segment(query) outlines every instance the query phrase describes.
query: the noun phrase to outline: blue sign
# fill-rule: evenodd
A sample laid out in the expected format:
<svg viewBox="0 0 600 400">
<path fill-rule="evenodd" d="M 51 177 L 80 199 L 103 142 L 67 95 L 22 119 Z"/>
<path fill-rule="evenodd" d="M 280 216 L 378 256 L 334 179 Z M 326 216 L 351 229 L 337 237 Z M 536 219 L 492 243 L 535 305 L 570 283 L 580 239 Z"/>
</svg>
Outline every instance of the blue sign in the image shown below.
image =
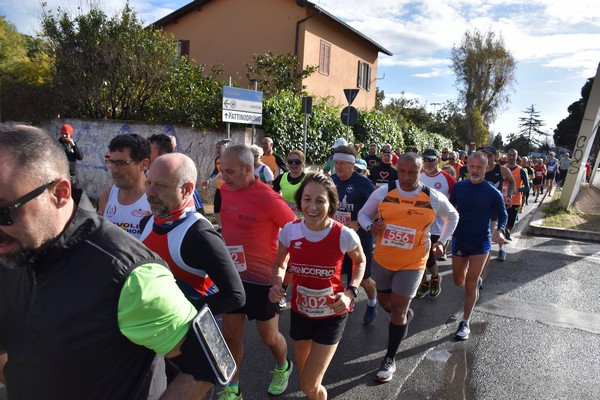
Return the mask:
<svg viewBox="0 0 600 400">
<path fill-rule="evenodd" d="M 234 87 L 224 86 L 223 89 L 223 98 L 242 100 L 253 102 L 258 102 L 262 103 L 263 99 L 263 93 L 259 91 L 238 88 Z"/>
</svg>

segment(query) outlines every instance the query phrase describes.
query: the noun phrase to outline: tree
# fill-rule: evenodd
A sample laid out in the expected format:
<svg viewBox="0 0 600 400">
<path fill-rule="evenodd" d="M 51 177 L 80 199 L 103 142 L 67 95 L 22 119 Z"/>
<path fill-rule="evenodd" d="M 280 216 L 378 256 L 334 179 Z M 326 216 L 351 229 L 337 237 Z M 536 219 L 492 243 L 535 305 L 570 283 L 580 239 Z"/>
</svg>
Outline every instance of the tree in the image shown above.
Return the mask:
<svg viewBox="0 0 600 400">
<path fill-rule="evenodd" d="M 90 12 L 73 16 L 60 8 L 55 12 L 44 8 L 42 16 L 42 32 L 50 45 L 56 61 L 54 72 L 54 83 L 57 89 L 58 96 L 57 100 L 64 109 L 63 115 L 96 118 L 130 119 L 135 117 L 143 110 L 147 103 L 165 84 L 177 62 L 176 42 L 157 30 L 143 27 L 128 2 L 119 13 L 110 18 L 99 9 L 98 5 L 90 2 Z"/>
<path fill-rule="evenodd" d="M 13 25 L 2 17 L 0 17 L 0 116 L 2 120 L 16 120 L 37 123 L 41 120 L 52 116 L 55 112 L 53 97 L 49 84 L 51 77 L 52 60 L 43 41 L 19 33 Z"/>
<path fill-rule="evenodd" d="M 529 143 L 527 139 L 522 135 L 512 133 L 507 136 L 508 142 L 505 147 L 507 149 L 513 149 L 517 150 L 518 154 L 527 155 L 529 151 Z"/>
<path fill-rule="evenodd" d="M 546 125 L 540 118 L 540 112 L 535 109 L 535 105 L 532 105 L 522 112 L 527 116 L 519 118 L 519 128 L 522 128 L 519 132 L 520 135 L 527 140 L 528 144 L 527 154 L 534 148 L 539 148 L 544 142 L 544 138 L 548 136 L 548 134 L 539 129 Z M 540 135 L 542 138 L 538 138 Z"/>
<path fill-rule="evenodd" d="M 474 140 L 479 144 L 486 144 L 489 133 L 485 132 L 510 100 L 508 93 L 515 81 L 515 74 L 516 62 L 513 56 L 505 47 L 503 37 L 491 31 L 485 34 L 476 29 L 472 32 L 466 31 L 459 46 L 452 46 L 451 68 L 455 75 L 458 88 L 460 101 L 464 105 L 468 123 L 467 140 Z"/>
<path fill-rule="evenodd" d="M 593 77 L 587 80 L 581 90 L 581 98 L 570 105 L 567 109 L 569 115 L 558 123 L 553 136 L 556 146 L 571 149 L 575 148 L 575 144 L 584 115 L 594 79 Z"/>
<path fill-rule="evenodd" d="M 503 149 L 503 138 L 501 133 L 497 133 L 494 138 L 492 145 L 493 146 L 498 150 Z"/>
<path fill-rule="evenodd" d="M 259 90 L 263 92 L 266 97 L 272 96 L 282 91 L 291 92 L 301 96 L 306 87 L 302 83 L 305 79 L 317 70 L 317 66 L 308 66 L 302 69 L 299 68 L 299 62 L 297 56 L 290 54 L 285 55 L 281 54 L 276 55 L 269 51 L 267 54 L 254 54 L 253 57 L 255 65 L 245 64 L 247 69 L 246 76 L 250 82 L 257 81 Z"/>
</svg>

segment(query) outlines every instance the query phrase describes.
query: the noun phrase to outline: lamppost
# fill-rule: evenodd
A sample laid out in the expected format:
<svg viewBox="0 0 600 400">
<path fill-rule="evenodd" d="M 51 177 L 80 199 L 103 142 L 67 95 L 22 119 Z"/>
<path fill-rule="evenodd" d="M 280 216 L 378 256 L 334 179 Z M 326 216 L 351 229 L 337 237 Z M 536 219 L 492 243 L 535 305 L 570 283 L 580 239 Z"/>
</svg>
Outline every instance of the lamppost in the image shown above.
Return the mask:
<svg viewBox="0 0 600 400">
<path fill-rule="evenodd" d="M 430 104 L 434 107 L 433 115 L 434 114 L 435 116 L 436 112 L 436 106 L 443 104 L 441 103 L 434 103 L 436 102 Z"/>
</svg>

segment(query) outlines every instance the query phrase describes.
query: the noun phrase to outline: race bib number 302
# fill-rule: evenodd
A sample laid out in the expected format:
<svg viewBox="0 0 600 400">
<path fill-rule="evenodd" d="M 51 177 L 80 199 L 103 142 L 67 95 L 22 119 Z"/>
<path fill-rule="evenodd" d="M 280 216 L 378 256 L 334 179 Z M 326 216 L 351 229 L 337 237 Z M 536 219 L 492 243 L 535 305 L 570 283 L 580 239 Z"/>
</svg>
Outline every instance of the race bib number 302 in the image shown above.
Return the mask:
<svg viewBox="0 0 600 400">
<path fill-rule="evenodd" d="M 415 229 L 389 224 L 387 224 L 383 232 L 382 245 L 386 246 L 390 246 L 397 247 L 408 250 L 412 249 L 415 241 L 416 233 Z"/>
<path fill-rule="evenodd" d="M 239 245 L 237 246 L 227 246 L 228 251 L 235 265 L 238 272 L 242 272 L 246 271 L 247 267 L 243 245 Z"/>
<path fill-rule="evenodd" d="M 309 317 L 321 317 L 334 315 L 334 311 L 329 306 L 330 302 L 332 301 L 330 297 L 333 293 L 333 289 L 330 287 L 322 289 L 313 289 L 302 286 L 297 286 L 296 306 L 299 312 L 308 316 Z"/>
</svg>

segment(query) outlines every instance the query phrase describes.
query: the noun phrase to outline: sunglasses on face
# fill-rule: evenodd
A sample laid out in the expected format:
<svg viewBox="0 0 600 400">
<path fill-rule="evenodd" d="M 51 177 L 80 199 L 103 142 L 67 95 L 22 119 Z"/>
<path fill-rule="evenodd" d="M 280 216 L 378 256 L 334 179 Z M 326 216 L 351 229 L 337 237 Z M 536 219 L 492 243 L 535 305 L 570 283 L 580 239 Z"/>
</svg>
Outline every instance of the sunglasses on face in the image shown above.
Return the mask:
<svg viewBox="0 0 600 400">
<path fill-rule="evenodd" d="M 437 157 L 423 157 L 423 160 L 426 162 L 433 162 L 437 161 Z"/>
<path fill-rule="evenodd" d="M 105 159 L 105 165 L 108 167 L 115 166 L 119 168 L 121 168 L 127 166 L 136 161 L 130 160 L 119 160 Z"/>
<path fill-rule="evenodd" d="M 18 199 L 13 205 L 6 207 L 0 207 L 0 226 L 10 226 L 14 222 L 12 218 L 11 213 L 23 205 L 41 195 L 54 181 L 52 181 L 37 188 Z"/>
<path fill-rule="evenodd" d="M 294 165 L 301 165 L 302 163 L 302 161 L 298 159 L 288 159 L 287 162 L 287 164 Z"/>
</svg>

